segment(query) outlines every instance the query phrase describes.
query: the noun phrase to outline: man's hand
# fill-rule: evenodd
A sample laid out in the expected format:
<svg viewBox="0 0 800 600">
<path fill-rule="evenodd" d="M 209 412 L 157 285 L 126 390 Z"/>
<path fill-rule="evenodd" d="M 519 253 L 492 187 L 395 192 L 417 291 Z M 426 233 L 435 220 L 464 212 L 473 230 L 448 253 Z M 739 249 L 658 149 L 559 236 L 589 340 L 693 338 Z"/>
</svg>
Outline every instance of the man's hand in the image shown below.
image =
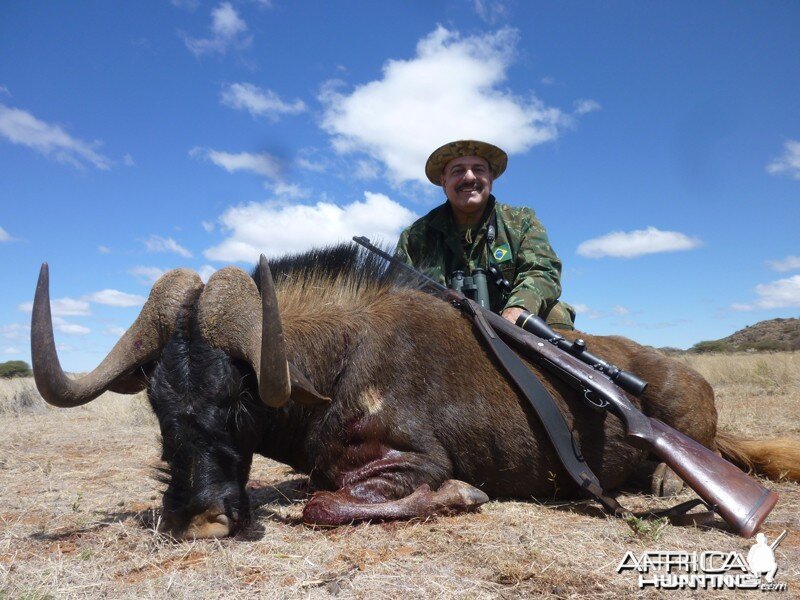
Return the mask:
<svg viewBox="0 0 800 600">
<path fill-rule="evenodd" d="M 522 307 L 511 307 L 506 309 L 502 313 L 502 317 L 515 324 L 517 319 L 525 309 Z"/>
</svg>

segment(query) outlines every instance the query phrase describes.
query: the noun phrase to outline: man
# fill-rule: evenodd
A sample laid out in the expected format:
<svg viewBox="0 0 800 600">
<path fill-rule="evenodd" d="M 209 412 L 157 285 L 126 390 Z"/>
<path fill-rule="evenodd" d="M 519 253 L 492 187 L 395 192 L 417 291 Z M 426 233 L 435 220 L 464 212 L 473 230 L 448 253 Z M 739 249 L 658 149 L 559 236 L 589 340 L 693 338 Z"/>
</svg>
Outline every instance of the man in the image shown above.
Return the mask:
<svg viewBox="0 0 800 600">
<path fill-rule="evenodd" d="M 462 140 L 446 144 L 433 152 L 427 161 L 425 169 L 428 179 L 435 185 L 443 187 L 447 201 L 414 223 L 401 234 L 395 255 L 405 262 L 422 270 L 441 283 L 450 286 L 453 271 L 462 271 L 468 275 L 476 268 L 486 269 L 491 309 L 514 323 L 523 309 L 545 318 L 552 328 L 573 329 L 574 310 L 565 303 L 559 302 L 561 263 L 549 243 L 545 230 L 531 209 L 500 204 L 491 193 L 493 182 L 502 175 L 507 165 L 507 154 L 496 146 L 480 141 Z M 494 264 L 510 284 L 510 289 L 502 289 L 487 270 Z"/>
</svg>

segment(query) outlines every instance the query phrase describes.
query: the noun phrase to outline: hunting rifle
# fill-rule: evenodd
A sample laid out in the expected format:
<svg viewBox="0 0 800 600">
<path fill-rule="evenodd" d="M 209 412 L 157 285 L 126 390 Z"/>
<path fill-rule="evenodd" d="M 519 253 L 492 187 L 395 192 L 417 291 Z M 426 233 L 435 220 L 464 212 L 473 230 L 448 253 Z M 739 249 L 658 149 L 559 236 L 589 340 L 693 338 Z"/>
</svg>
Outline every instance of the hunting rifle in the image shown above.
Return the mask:
<svg viewBox="0 0 800 600">
<path fill-rule="evenodd" d="M 657 419 L 647 416 L 634 406 L 619 387 L 601 370 L 597 370 L 573 354 L 558 347 L 558 341 L 564 339 L 553 332 L 552 336 L 541 337 L 512 323 L 501 316 L 481 307 L 460 293 L 446 287 L 373 245 L 367 237 L 353 237 L 354 241 L 398 267 L 412 273 L 418 281 L 446 297 L 472 318 L 495 354 L 502 361 L 509 348 L 495 336 L 495 332 L 531 360 L 578 390 L 594 410 L 608 410 L 621 420 L 625 428 L 625 441 L 634 447 L 649 451 L 669 466 L 703 501 L 708 508 L 720 515 L 737 534 L 749 538 L 755 533 L 777 502 L 778 494 L 769 490 L 735 466 L 699 443 Z M 591 471 L 579 473 L 579 478 L 566 462 L 552 434 L 548 432 L 568 472 L 584 490 L 588 489 L 607 509 L 618 505 L 614 499 L 592 489 L 597 481 Z M 512 379 L 520 388 L 520 380 L 509 370 Z M 577 448 L 575 453 L 581 465 L 585 465 Z"/>
</svg>

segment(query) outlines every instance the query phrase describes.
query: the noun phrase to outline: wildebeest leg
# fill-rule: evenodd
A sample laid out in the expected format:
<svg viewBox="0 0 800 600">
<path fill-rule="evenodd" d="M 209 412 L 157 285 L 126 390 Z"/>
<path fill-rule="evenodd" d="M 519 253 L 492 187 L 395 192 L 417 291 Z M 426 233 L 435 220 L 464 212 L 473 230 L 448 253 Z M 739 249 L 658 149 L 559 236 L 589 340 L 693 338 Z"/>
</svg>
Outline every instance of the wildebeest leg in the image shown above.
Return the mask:
<svg viewBox="0 0 800 600">
<path fill-rule="evenodd" d="M 372 502 L 366 501 L 360 492 L 346 487 L 334 492 L 317 492 L 307 504 L 303 512 L 303 521 L 308 524 L 334 526 L 360 521 L 423 518 L 436 514 L 453 514 L 472 511 L 489 500 L 488 496 L 480 490 L 462 481 L 450 479 L 444 482 L 437 491 L 432 491 L 428 484 L 423 484 L 416 488 L 411 494 L 400 499 Z M 358 485 L 358 490 L 363 490 L 363 483 Z"/>
</svg>

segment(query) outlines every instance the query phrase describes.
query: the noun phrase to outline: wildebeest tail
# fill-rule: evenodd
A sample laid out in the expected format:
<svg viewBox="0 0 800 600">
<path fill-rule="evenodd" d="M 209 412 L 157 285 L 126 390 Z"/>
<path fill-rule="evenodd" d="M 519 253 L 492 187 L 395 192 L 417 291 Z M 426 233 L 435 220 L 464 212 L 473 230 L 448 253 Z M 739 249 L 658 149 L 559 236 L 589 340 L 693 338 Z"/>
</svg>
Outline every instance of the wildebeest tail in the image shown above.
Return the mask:
<svg viewBox="0 0 800 600">
<path fill-rule="evenodd" d="M 772 438 L 760 440 L 745 438 L 722 432 L 718 432 L 715 440 L 717 447 L 724 457 L 741 468 L 767 477 L 773 480 L 788 480 L 800 482 L 800 440 L 787 437 Z"/>
</svg>

